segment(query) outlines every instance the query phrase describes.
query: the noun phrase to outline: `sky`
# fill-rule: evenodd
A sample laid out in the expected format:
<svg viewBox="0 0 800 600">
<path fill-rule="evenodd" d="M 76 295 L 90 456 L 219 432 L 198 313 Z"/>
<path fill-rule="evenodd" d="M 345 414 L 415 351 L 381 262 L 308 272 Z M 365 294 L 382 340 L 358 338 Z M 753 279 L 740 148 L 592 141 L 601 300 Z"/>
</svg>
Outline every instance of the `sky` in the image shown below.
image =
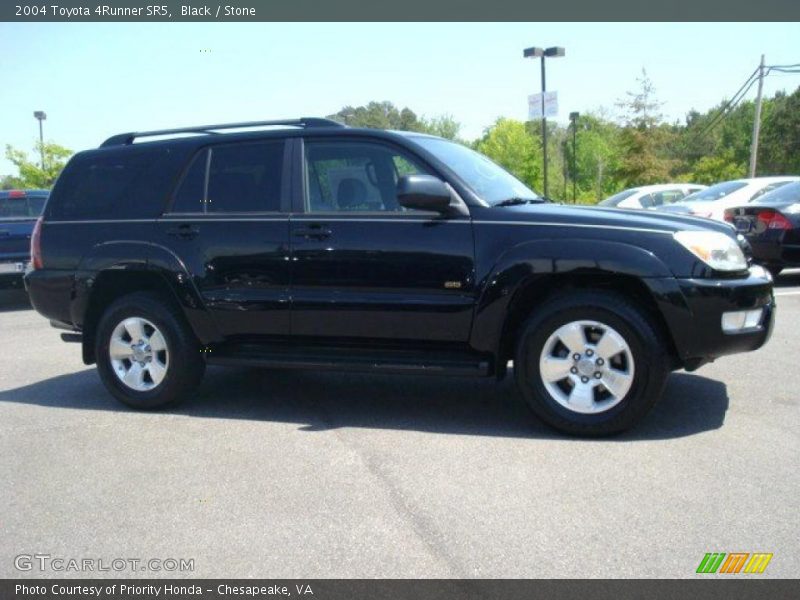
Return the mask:
<svg viewBox="0 0 800 600">
<path fill-rule="evenodd" d="M 45 138 L 77 151 L 97 146 L 114 133 L 202 124 L 328 115 L 344 106 L 386 100 L 428 117 L 450 113 L 462 126 L 461 137 L 475 139 L 500 116 L 524 120 L 527 116 L 527 95 L 540 91 L 539 60 L 522 59 L 522 49 L 531 46 L 564 46 L 567 56 L 547 60 L 547 89 L 559 92 L 559 113 L 555 120 L 566 123 L 569 112 L 606 110 L 614 117 L 616 101 L 637 87 L 636 78 L 646 69 L 668 121 L 682 120 L 690 109 L 705 111 L 736 92 L 765 53 L 767 64 L 800 64 L 800 23 L 242 23 L 53 23 L 35 24 L 1 23 L 0 28 L 0 77 L 6 87 L 0 100 L 0 149 L 8 144 L 32 153 L 39 129 L 33 110 L 46 111 Z M 765 95 L 800 87 L 800 75 L 771 75 L 765 79 Z M 0 175 L 13 173 L 13 166 L 2 157 Z"/>
</svg>

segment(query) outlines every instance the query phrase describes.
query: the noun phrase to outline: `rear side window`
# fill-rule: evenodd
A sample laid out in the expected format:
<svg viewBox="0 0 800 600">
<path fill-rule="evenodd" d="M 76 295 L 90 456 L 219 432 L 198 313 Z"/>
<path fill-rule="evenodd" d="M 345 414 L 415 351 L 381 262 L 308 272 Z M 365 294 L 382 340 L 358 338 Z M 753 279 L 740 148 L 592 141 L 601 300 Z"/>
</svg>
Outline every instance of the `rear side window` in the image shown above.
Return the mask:
<svg viewBox="0 0 800 600">
<path fill-rule="evenodd" d="M 278 212 L 281 208 L 281 197 L 284 141 L 275 141 L 215 146 L 204 150 L 195 156 L 175 194 L 172 212 L 183 213 Z"/>
<path fill-rule="evenodd" d="M 188 213 L 205 212 L 206 172 L 209 153 L 207 149 L 195 156 L 180 185 L 175 195 L 172 210 L 173 212 Z"/>
</svg>

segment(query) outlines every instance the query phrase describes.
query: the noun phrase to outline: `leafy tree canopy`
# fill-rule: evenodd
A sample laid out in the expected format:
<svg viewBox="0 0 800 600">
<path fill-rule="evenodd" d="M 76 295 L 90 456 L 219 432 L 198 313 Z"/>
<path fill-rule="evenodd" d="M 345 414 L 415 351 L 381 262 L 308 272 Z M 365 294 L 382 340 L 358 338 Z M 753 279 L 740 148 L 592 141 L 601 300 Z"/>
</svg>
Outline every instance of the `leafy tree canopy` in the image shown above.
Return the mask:
<svg viewBox="0 0 800 600">
<path fill-rule="evenodd" d="M 63 168 L 67 160 L 72 154 L 71 150 L 51 142 L 45 142 L 43 146 L 37 143 L 34 149 L 34 159 L 29 158 L 24 151 L 16 149 L 9 145 L 6 146 L 5 156 L 17 169 L 17 175 L 8 175 L 3 178 L 1 184 L 3 189 L 19 188 L 24 189 L 50 189 Z M 41 164 L 42 154 L 44 159 L 44 169 Z"/>
</svg>

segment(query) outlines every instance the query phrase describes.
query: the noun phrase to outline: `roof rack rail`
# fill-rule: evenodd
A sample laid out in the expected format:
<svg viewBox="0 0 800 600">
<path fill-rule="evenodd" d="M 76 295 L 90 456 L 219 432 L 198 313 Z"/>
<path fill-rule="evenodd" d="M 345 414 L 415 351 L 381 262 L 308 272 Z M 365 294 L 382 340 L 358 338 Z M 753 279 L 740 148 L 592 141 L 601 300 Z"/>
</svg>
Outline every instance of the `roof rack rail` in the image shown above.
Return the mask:
<svg viewBox="0 0 800 600">
<path fill-rule="evenodd" d="M 140 132 L 132 132 L 114 135 L 103 142 L 100 147 L 132 144 L 138 138 L 187 133 L 208 134 L 218 134 L 217 130 L 236 129 L 267 126 L 293 126 L 305 128 L 326 127 L 346 127 L 339 122 L 323 118 L 306 117 L 297 119 L 246 122 L 198 126 Z"/>
</svg>

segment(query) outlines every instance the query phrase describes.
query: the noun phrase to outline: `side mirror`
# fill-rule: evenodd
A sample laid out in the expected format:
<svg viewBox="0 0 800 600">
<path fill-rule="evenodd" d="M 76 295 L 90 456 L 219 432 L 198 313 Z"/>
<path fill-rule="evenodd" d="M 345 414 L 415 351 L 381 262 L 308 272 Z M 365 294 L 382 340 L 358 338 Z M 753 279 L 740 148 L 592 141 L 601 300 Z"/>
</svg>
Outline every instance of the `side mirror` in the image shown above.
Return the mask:
<svg viewBox="0 0 800 600">
<path fill-rule="evenodd" d="M 397 196 L 399 204 L 406 208 L 440 212 L 444 212 L 450 207 L 451 194 L 447 185 L 435 176 L 420 174 L 400 176 L 397 185 Z"/>
</svg>

